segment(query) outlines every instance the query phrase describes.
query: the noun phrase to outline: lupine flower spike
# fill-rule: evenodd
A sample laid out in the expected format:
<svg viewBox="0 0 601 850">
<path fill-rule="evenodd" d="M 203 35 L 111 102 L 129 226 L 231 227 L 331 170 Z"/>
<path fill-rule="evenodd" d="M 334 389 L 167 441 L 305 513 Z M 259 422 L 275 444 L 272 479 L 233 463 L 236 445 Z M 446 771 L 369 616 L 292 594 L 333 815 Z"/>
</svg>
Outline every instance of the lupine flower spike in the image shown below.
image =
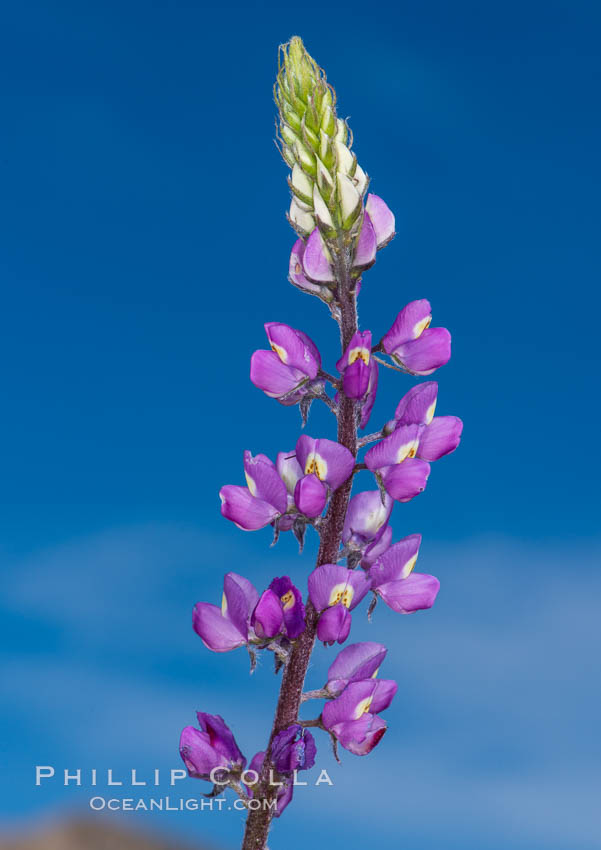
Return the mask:
<svg viewBox="0 0 601 850">
<path fill-rule="evenodd" d="M 302 547 L 306 532 L 318 535 L 317 563 L 293 576 L 276 576 L 260 591 L 249 579 L 231 571 L 224 575 L 222 605 L 198 601 L 193 612 L 193 627 L 207 649 L 221 653 L 245 646 L 253 658 L 271 653 L 282 676 L 275 717 L 265 721 L 265 745 L 248 764 L 223 718 L 198 711 L 198 727 L 188 726 L 181 733 L 180 752 L 190 776 L 213 783 L 213 794 L 229 787 L 248 809 L 242 850 L 266 850 L 270 824 L 292 803 L 296 774 L 318 764 L 318 741 L 308 727 L 353 755 L 366 756 L 380 743 L 388 726 L 381 714 L 391 707 L 398 683 L 377 676 L 389 650 L 376 640 L 347 644 L 354 617 L 371 615 L 379 599 L 395 613 L 408 614 L 432 608 L 441 585 L 434 575 L 414 571 L 422 540 L 417 532 L 395 540 L 392 512 L 424 491 L 434 463 L 458 448 L 463 426 L 457 416 L 435 416 L 439 386 L 432 379 L 400 388 L 396 399 L 381 398 L 386 415 L 376 431 L 360 438 L 358 434 L 374 416 L 380 364 L 409 375 L 428 376 L 450 360 L 451 336 L 444 327 L 431 327 L 431 303 L 424 298 L 405 304 L 390 324 L 397 303 L 386 311 L 380 328 L 359 328 L 356 303 L 379 252 L 396 236 L 395 216 L 380 195 L 368 192 L 369 177 L 359 163 L 348 123 L 338 115 L 336 92 L 297 36 L 281 47 L 274 95 L 278 114 L 278 145 L 289 171 L 290 204 L 286 215 L 295 233 L 286 275 L 294 287 L 323 301 L 338 324 L 342 343 L 337 362 L 324 364 L 317 344 L 306 331 L 276 320 L 264 323 L 268 346 L 256 350 L 250 359 L 250 381 L 269 398 L 284 406 L 298 405 L 305 425 L 312 403 L 324 403 L 336 416 L 337 432 L 312 436 L 302 432 L 291 450 L 243 454 L 245 484 L 227 484 L 220 489 L 221 515 L 246 532 L 272 527 L 274 544 L 281 532 L 293 531 Z M 328 656 L 327 680 L 314 690 L 301 691 L 315 644 Z M 300 717 L 301 703 L 323 701 L 311 721 Z M 388 711 L 391 724 L 402 724 L 402 705 Z M 359 476 L 365 476 L 365 489 L 352 493 Z"/>
</svg>

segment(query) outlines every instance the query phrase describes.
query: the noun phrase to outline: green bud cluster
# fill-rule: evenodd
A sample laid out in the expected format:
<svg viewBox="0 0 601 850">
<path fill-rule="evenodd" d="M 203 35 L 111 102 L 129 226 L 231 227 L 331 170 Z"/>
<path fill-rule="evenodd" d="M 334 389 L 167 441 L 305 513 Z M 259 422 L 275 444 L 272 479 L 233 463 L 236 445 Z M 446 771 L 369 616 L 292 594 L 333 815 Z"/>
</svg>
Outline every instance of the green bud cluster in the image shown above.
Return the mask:
<svg viewBox="0 0 601 850">
<path fill-rule="evenodd" d="M 346 122 L 337 117 L 335 91 L 327 82 L 325 73 L 306 50 L 301 39 L 295 35 L 288 43 L 280 47 L 279 68 L 274 94 L 279 113 L 279 139 L 282 156 L 292 171 L 288 181 L 293 196 L 288 218 L 291 224 L 300 236 L 307 237 L 317 225 L 325 238 L 332 238 L 342 231 L 353 231 L 359 226 L 368 179 L 351 149 L 352 136 Z"/>
</svg>

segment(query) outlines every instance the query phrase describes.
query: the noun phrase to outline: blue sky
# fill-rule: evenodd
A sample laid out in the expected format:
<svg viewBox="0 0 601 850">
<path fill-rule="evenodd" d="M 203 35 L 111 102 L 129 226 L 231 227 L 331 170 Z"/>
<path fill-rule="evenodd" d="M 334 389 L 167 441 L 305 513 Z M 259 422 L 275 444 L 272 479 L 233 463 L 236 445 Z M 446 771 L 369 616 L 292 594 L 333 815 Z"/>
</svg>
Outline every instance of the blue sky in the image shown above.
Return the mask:
<svg viewBox="0 0 601 850">
<path fill-rule="evenodd" d="M 401 682 L 384 743 L 367 759 L 345 758 L 330 802 L 326 788 L 301 796 L 276 829 L 293 850 L 307 839 L 307 820 L 347 834 L 352 847 L 373 840 L 373 811 L 383 840 L 391 843 L 400 830 L 410 850 L 598 848 L 600 831 L 593 790 L 601 778 L 594 706 L 598 705 L 599 499 L 599 223 L 599 5 L 592 3 L 339 4 L 294 6 L 112 3 L 22 3 L 6 12 L 2 34 L 0 252 L 3 418 L 2 493 L 2 728 L 8 732 L 2 768 L 4 820 L 13 823 L 86 802 L 86 796 L 32 787 L 32 766 L 41 761 L 67 766 L 177 766 L 176 738 L 197 707 L 225 714 L 249 756 L 262 745 L 275 697 L 275 681 L 266 665 L 249 681 L 243 656 L 211 657 L 190 630 L 190 607 L 197 599 L 218 599 L 223 571 L 236 568 L 261 586 L 284 569 L 303 583 L 312 550 L 299 560 L 289 539 L 270 551 L 267 532 L 244 536 L 219 517 L 217 492 L 222 483 L 240 483 L 242 450 L 271 453 L 292 447 L 299 432 L 298 414 L 265 399 L 248 381 L 248 356 L 264 344 L 263 321 L 281 320 L 309 331 L 333 369 L 336 331 L 326 311 L 285 282 L 292 235 L 286 221 L 286 171 L 273 145 L 272 85 L 278 44 L 297 32 L 326 69 L 352 126 L 359 160 L 397 216 L 398 235 L 366 277 L 360 303 L 362 326 L 381 335 L 406 301 L 428 297 L 437 323 L 453 332 L 453 360 L 439 372 L 439 412 L 462 416 L 465 438 L 458 453 L 436 465 L 425 495 L 394 512 L 396 534 L 423 533 L 421 568 L 440 576 L 444 590 L 428 615 L 400 619 L 382 613 L 359 633 L 392 642 L 387 671 Z M 152 825 L 235 847 L 239 817 L 162 817 Z M 386 372 L 372 421 L 384 421 L 409 383 Z M 331 415 L 316 410 L 307 432 L 331 436 Z M 348 818 L 349 801 L 359 790 L 364 819 Z M 328 665 L 322 650 L 314 675 Z"/>
</svg>

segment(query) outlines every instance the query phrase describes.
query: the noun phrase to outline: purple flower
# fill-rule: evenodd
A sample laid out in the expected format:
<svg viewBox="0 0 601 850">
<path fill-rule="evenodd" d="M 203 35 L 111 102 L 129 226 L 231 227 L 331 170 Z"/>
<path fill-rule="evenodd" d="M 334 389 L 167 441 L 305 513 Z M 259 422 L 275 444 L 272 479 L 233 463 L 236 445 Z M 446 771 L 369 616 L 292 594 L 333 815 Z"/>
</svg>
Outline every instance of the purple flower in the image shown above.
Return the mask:
<svg viewBox="0 0 601 850">
<path fill-rule="evenodd" d="M 357 270 L 363 271 L 372 266 L 376 258 L 377 244 L 376 233 L 371 219 L 369 214 L 365 212 L 361 229 L 355 250 L 353 261 L 353 267 Z"/>
<path fill-rule="evenodd" d="M 395 413 L 393 427 L 396 428 L 402 425 L 416 424 L 421 425 L 429 425 L 434 416 L 437 400 L 438 384 L 434 381 L 427 381 L 412 387 L 403 397 L 397 406 Z"/>
<path fill-rule="evenodd" d="M 417 375 L 428 375 L 447 363 L 451 355 L 451 336 L 446 328 L 430 328 L 431 316 L 431 307 L 426 299 L 411 302 L 401 310 L 392 326 L 382 339 L 382 345 L 385 352 L 408 372 Z"/>
<path fill-rule="evenodd" d="M 425 460 L 432 462 L 454 451 L 459 444 L 463 428 L 462 420 L 454 416 L 443 416 L 434 418 L 430 424 L 423 427 L 420 436 L 417 456 Z"/>
<path fill-rule="evenodd" d="M 368 214 L 376 236 L 378 251 L 391 241 L 395 234 L 395 219 L 394 215 L 383 200 L 378 196 L 374 194 L 368 194 L 365 209 Z"/>
<path fill-rule="evenodd" d="M 294 496 L 294 502 L 296 507 L 300 513 L 310 518 L 314 518 L 321 515 L 326 503 L 327 497 L 327 486 L 319 479 L 314 472 L 299 479 L 295 487 Z"/>
<path fill-rule="evenodd" d="M 272 745 L 271 758 L 275 768 L 280 774 L 285 775 L 297 770 L 305 770 L 313 767 L 317 750 L 313 736 L 301 724 L 296 723 L 289 726 L 274 737 Z"/>
<path fill-rule="evenodd" d="M 327 644 L 344 642 L 350 631 L 351 619 L 350 613 L 369 591 L 370 580 L 363 572 L 350 570 L 341 565 L 325 564 L 313 570 L 308 579 L 309 597 L 320 616 L 317 629 L 317 637 Z"/>
<path fill-rule="evenodd" d="M 306 243 L 302 263 L 305 276 L 315 283 L 332 283 L 335 279 L 333 270 L 331 264 L 331 257 L 318 228 L 315 228 L 310 235 Z"/>
<path fill-rule="evenodd" d="M 221 508 L 222 515 L 236 524 L 243 530 L 256 530 L 264 527 L 286 512 L 288 505 L 286 486 L 280 477 L 273 462 L 265 455 L 259 454 L 253 457 L 249 451 L 244 451 L 245 476 L 249 487 L 227 485 L 221 488 L 219 495 L 222 503 Z"/>
<path fill-rule="evenodd" d="M 336 367 L 342 375 L 343 391 L 348 398 L 359 399 L 364 397 L 368 389 L 371 373 L 370 365 L 371 355 L 371 331 L 361 332 L 357 331 L 353 336 L 342 357 L 338 360 Z"/>
<path fill-rule="evenodd" d="M 249 630 L 250 616 L 256 605 L 259 597 L 258 593 L 250 581 L 239 575 L 231 572 L 225 575 L 221 608 L 210 603 L 200 602 L 195 605 L 193 613 L 193 627 L 207 648 L 216 652 L 226 652 L 248 643 L 250 637 Z"/>
<path fill-rule="evenodd" d="M 368 385 L 365 397 L 362 405 L 360 426 L 363 430 L 367 425 L 371 416 L 377 393 L 378 381 L 378 364 L 372 356 L 369 365 L 370 371 Z"/>
<path fill-rule="evenodd" d="M 401 425 L 395 432 L 378 443 L 366 453 L 365 462 L 368 468 L 379 474 L 388 494 L 394 499 L 401 502 L 409 501 L 424 490 L 430 471 L 430 464 L 416 457 L 419 445 L 420 425 Z"/>
<path fill-rule="evenodd" d="M 274 812 L 274 817 L 279 817 L 292 799 L 293 793 L 293 782 L 292 778 L 284 777 L 281 785 L 279 785 L 276 794 L 276 808 Z M 265 751 L 260 751 L 253 756 L 248 768 L 248 772 L 253 771 L 260 776 L 265 757 Z M 254 795 L 254 784 L 247 784 L 246 788 L 251 799 Z"/>
<path fill-rule="evenodd" d="M 305 393 L 307 383 L 316 377 L 321 365 L 321 360 L 318 349 L 310 338 L 302 332 L 284 324 L 271 322 L 264 325 L 272 351 L 259 350 L 254 352 L 251 358 L 250 378 L 253 384 L 270 396 L 285 404 L 295 404 Z"/>
<path fill-rule="evenodd" d="M 305 630 L 305 609 L 300 591 L 294 586 L 289 577 L 274 578 L 269 587 L 277 596 L 281 605 L 283 615 L 285 634 L 290 640 L 295 640 Z"/>
<path fill-rule="evenodd" d="M 197 712 L 197 716 L 200 729 L 190 726 L 184 727 L 180 739 L 180 753 L 190 776 L 207 780 L 211 778 L 211 771 L 222 770 L 228 772 L 234 771 L 238 772 L 242 770 L 246 764 L 246 760 L 239 749 L 231 731 L 220 716 Z"/>
<path fill-rule="evenodd" d="M 312 282 L 305 276 L 303 266 L 303 261 L 305 249 L 305 245 L 302 239 L 298 239 L 293 246 L 290 258 L 289 269 L 289 279 L 292 284 L 298 288 L 316 295 L 321 296 L 324 294 L 324 288 L 321 286 Z"/>
<path fill-rule="evenodd" d="M 300 592 L 292 583 L 289 577 L 281 577 L 273 580 L 268 588 L 261 596 L 252 614 L 250 623 L 257 637 L 264 639 L 271 639 L 281 634 L 292 640 L 296 639 L 305 629 L 305 609 Z"/>
<path fill-rule="evenodd" d="M 389 706 L 397 689 L 396 683 L 391 680 L 370 679 L 350 683 L 338 697 L 326 703 L 322 712 L 322 720 L 324 727 L 334 735 L 344 748 L 358 755 L 368 754 L 379 741 L 385 732 L 386 724 L 376 714 Z"/>
<path fill-rule="evenodd" d="M 383 501 L 379 490 L 373 491 L 364 491 L 357 494 L 350 499 L 345 519 L 342 537 L 344 543 L 353 543 L 360 546 L 379 540 L 386 528 L 393 506 L 393 501 L 387 497 Z"/>
<path fill-rule="evenodd" d="M 325 689 L 333 696 L 338 696 L 349 683 L 374 678 L 387 653 L 387 648 L 382 644 L 371 642 L 362 642 L 349 645 L 340 651 L 328 671 L 328 680 Z"/>
<path fill-rule="evenodd" d="M 353 470 L 355 461 L 353 455 L 347 448 L 336 442 L 326 439 L 315 439 L 303 434 L 296 443 L 296 457 L 305 475 L 315 474 L 319 480 L 328 484 L 331 490 L 335 490 L 348 479 Z"/>
<path fill-rule="evenodd" d="M 402 398 L 397 407 L 394 420 L 385 427 L 387 431 L 404 425 L 415 424 L 419 425 L 419 437 L 416 457 L 432 462 L 455 450 L 459 444 L 463 427 L 462 421 L 457 417 L 452 416 L 434 417 L 436 405 L 438 387 L 436 382 L 425 382 L 414 387 Z"/>
<path fill-rule="evenodd" d="M 429 608 L 434 604 L 440 585 L 438 579 L 431 575 L 415 573 L 413 571 L 418 555 L 422 535 L 411 535 L 392 545 L 376 562 L 369 571 L 372 589 L 392 610 L 405 614 Z"/>
</svg>

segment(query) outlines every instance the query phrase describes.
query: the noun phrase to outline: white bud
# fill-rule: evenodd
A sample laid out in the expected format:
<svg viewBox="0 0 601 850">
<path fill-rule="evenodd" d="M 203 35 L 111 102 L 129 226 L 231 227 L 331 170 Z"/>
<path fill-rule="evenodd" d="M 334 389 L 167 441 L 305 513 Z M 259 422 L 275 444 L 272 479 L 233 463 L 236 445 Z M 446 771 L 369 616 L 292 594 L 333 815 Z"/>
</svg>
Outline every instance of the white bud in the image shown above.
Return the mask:
<svg viewBox="0 0 601 850">
<path fill-rule="evenodd" d="M 310 201 L 313 190 L 313 184 L 297 163 L 296 162 L 292 170 L 291 182 L 293 187 L 299 194 L 303 200 Z"/>
<path fill-rule="evenodd" d="M 338 172 L 337 177 L 338 195 L 344 228 L 349 227 L 357 217 L 362 201 L 361 196 L 354 185 L 351 179 L 344 174 Z"/>
<path fill-rule="evenodd" d="M 315 221 L 312 214 L 301 208 L 296 198 L 293 198 L 291 204 L 289 214 L 290 220 L 296 228 L 302 235 L 307 236 L 312 232 L 315 227 Z"/>
<path fill-rule="evenodd" d="M 337 170 L 347 175 L 352 176 L 356 166 L 356 159 L 349 149 L 341 142 L 337 141 L 335 144 L 337 161 Z"/>
<path fill-rule="evenodd" d="M 334 229 L 334 225 L 329 210 L 318 189 L 317 185 L 314 186 L 313 198 L 315 213 L 319 221 L 327 228 Z"/>
<path fill-rule="evenodd" d="M 353 181 L 360 195 L 363 195 L 367 187 L 368 180 L 367 176 L 361 167 L 357 163 L 355 172 L 353 176 Z"/>
</svg>

